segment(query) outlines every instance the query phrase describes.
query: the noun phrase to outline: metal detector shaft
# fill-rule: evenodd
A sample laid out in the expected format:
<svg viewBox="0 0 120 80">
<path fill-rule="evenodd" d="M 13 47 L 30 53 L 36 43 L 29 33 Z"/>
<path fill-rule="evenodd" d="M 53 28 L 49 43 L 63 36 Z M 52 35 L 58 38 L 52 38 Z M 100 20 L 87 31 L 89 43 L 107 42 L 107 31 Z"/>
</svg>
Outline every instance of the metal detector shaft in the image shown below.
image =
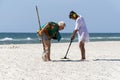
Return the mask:
<svg viewBox="0 0 120 80">
<path fill-rule="evenodd" d="M 71 45 L 72 41 L 73 40 L 71 40 L 68 48 L 66 54 L 64 58 L 66 59 L 67 55 Z"/>
<path fill-rule="evenodd" d="M 42 28 L 41 27 L 39 14 L 37 4 L 36 7 L 37 17 L 38 19 L 39 27 L 40 31 Z M 44 48 L 43 37 L 41 37 L 41 39 L 43 46 L 43 50 L 46 50 Z M 38 33 L 37 34 L 39 37 Z"/>
<path fill-rule="evenodd" d="M 39 14 L 37 5 L 36 4 L 36 9 L 38 21 L 40 30 L 43 29 L 41 27 Z"/>
</svg>

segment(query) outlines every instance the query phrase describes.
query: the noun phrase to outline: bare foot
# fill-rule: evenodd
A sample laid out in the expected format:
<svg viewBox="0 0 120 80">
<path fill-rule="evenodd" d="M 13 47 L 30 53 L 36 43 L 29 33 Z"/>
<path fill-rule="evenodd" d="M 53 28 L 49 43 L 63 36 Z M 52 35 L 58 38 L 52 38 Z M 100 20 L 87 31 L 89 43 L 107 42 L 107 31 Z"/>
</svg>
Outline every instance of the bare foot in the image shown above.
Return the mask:
<svg viewBox="0 0 120 80">
<path fill-rule="evenodd" d="M 87 59 L 82 59 L 79 61 L 85 61 Z"/>
<path fill-rule="evenodd" d="M 44 53 L 42 57 L 43 61 L 47 61 L 46 55 Z"/>
</svg>

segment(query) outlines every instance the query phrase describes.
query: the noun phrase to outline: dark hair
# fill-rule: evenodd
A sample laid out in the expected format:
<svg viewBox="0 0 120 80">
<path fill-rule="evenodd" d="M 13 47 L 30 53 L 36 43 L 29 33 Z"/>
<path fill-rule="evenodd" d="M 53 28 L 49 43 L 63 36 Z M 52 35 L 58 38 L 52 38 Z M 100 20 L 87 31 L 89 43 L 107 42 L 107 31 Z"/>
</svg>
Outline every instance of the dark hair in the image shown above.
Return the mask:
<svg viewBox="0 0 120 80">
<path fill-rule="evenodd" d="M 70 18 L 74 15 L 78 16 L 77 15 L 77 13 L 73 11 L 72 10 L 69 14 L 69 18 Z"/>
</svg>

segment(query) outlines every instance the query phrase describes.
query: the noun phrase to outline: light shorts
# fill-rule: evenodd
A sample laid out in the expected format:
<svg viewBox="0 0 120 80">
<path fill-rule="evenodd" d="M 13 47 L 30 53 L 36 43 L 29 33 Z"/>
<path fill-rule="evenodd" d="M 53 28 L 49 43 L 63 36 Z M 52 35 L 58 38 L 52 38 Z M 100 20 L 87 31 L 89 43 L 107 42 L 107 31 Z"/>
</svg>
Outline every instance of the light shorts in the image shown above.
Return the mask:
<svg viewBox="0 0 120 80">
<path fill-rule="evenodd" d="M 43 32 L 42 39 L 45 40 L 49 40 L 47 35 L 44 33 Z"/>
</svg>

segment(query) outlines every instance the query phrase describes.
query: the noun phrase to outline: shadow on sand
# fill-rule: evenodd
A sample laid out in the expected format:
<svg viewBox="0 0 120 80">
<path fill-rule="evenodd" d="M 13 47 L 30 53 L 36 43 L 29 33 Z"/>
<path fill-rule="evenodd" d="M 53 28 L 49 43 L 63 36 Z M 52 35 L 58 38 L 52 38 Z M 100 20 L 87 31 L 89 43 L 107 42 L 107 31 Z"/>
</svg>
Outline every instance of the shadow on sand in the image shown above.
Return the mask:
<svg viewBox="0 0 120 80">
<path fill-rule="evenodd" d="M 88 60 L 75 60 L 65 59 L 67 60 L 64 59 L 62 60 L 52 60 L 52 62 L 88 62 Z"/>
<path fill-rule="evenodd" d="M 94 59 L 96 60 L 92 60 L 95 61 L 120 61 L 120 59 Z"/>
</svg>

